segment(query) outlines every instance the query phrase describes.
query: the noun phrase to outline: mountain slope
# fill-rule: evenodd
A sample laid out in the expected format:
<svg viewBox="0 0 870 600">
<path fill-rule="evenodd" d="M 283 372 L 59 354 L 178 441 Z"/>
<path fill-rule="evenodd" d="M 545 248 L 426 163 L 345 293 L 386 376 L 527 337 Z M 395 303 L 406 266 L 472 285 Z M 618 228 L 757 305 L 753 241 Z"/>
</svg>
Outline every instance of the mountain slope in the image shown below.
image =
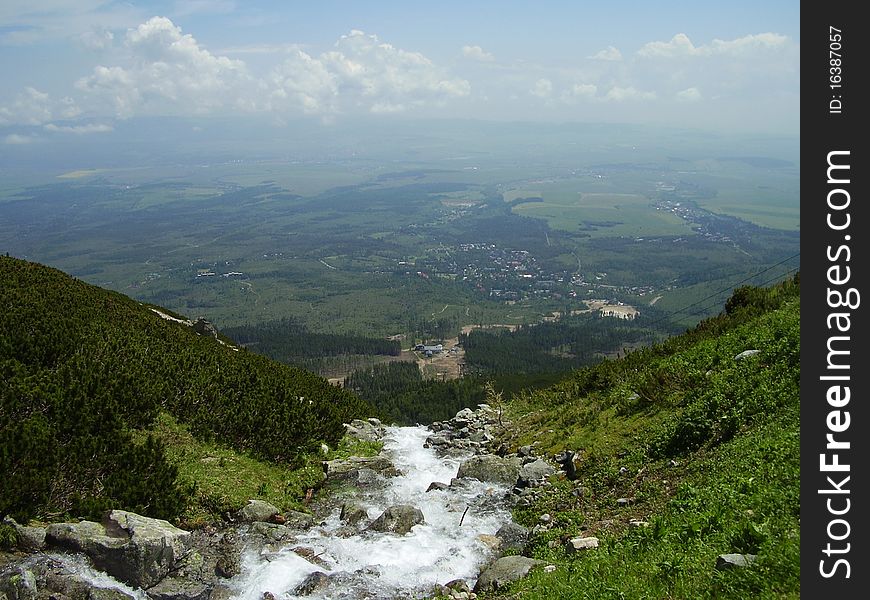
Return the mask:
<svg viewBox="0 0 870 600">
<path fill-rule="evenodd" d="M 515 516 L 527 526 L 539 525 L 543 513 L 552 516 L 547 526 L 538 528 L 527 553 L 556 566 L 552 572 L 541 571 L 507 591 L 510 598 L 797 598 L 800 594 L 799 414 L 800 336 L 799 277 L 771 289 L 739 288 L 730 299 L 723 314 L 668 342 L 581 371 L 550 389 L 524 394 L 507 407 L 512 424 L 507 441 L 514 447 L 535 442 L 539 453 L 576 450 L 576 480 L 561 479 L 538 493 Z M 750 568 L 717 569 L 717 556 L 732 553 L 757 555 Z M 570 554 L 567 541 L 577 536 L 597 536 L 600 548 Z"/>
<path fill-rule="evenodd" d="M 0 479 L 0 513 L 20 518 L 93 515 L 106 508 L 119 506 L 145 514 L 171 518 L 180 512 L 186 494 L 173 466 L 167 461 L 162 443 L 146 433 L 160 412 L 169 413 L 200 439 L 216 441 L 264 460 L 292 464 L 303 455 L 317 450 L 322 441 L 334 446 L 343 434 L 342 422 L 373 412 L 367 404 L 315 375 L 218 342 L 213 336 L 200 336 L 189 327 L 158 316 L 154 311 L 120 294 L 80 282 L 54 269 L 9 257 L 0 257 Z"/>
</svg>

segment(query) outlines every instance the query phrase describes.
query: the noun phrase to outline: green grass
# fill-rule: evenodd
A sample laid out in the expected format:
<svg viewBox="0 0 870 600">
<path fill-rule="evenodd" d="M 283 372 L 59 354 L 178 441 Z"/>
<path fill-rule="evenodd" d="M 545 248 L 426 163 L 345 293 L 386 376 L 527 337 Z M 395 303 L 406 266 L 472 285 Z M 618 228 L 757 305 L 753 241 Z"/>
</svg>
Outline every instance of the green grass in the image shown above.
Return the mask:
<svg viewBox="0 0 870 600">
<path fill-rule="evenodd" d="M 304 510 L 303 500 L 308 489 L 318 487 L 325 477 L 320 462 L 322 457 L 309 457 L 301 468 L 293 470 L 283 466 L 258 460 L 216 443 L 199 441 L 193 437 L 185 426 L 178 423 L 169 414 L 161 413 L 152 431 L 158 439 L 166 444 L 167 457 L 179 469 L 179 480 L 194 489 L 190 501 L 179 520 L 187 526 L 195 527 L 221 520 L 244 506 L 250 498 L 264 500 L 283 510 L 291 509 Z"/>
<path fill-rule="evenodd" d="M 691 233 L 690 227 L 680 218 L 668 212 L 654 210 L 649 199 L 639 194 L 590 191 L 586 188 L 578 186 L 571 189 L 544 190 L 542 202 L 530 202 L 517 205 L 513 209 L 518 215 L 545 219 L 552 228 L 573 232 L 583 231 L 593 237 L 612 236 L 628 236 L 683 235 Z"/>
<path fill-rule="evenodd" d="M 788 284 L 765 293 L 766 304 L 734 309 L 732 314 L 709 321 L 690 334 L 582 372 L 551 388 L 519 395 L 509 406 L 513 446 L 536 442 L 539 452 L 549 454 L 566 448 L 580 450 L 577 482 L 554 479 L 552 487 L 532 506 L 515 510 L 515 519 L 532 527 L 543 512 L 553 515 L 554 527 L 534 536 L 529 554 L 557 567 L 552 574 L 537 570 L 531 577 L 486 598 L 528 598 L 603 599 L 798 598 L 800 594 L 800 444 L 799 368 L 800 306 L 795 285 Z M 716 571 L 716 556 L 727 553 L 755 554 L 759 558 L 750 568 Z M 565 540 L 578 535 L 597 535 L 602 546 L 573 556 L 565 552 Z M 735 362 L 734 355 L 751 347 L 762 351 L 754 357 Z M 629 526 L 632 518 L 650 523 L 645 527 Z M 620 496 L 633 499 L 628 506 L 616 505 Z"/>
</svg>

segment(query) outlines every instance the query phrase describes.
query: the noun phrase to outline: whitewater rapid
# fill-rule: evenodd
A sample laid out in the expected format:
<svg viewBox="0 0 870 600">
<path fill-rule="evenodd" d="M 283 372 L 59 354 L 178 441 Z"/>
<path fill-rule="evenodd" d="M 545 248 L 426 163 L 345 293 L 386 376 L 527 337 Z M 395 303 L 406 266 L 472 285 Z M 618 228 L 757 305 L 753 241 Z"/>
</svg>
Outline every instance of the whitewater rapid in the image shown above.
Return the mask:
<svg viewBox="0 0 870 600">
<path fill-rule="evenodd" d="M 491 550 L 478 538 L 482 534 L 494 535 L 511 517 L 503 501 L 507 489 L 470 479 L 448 489 L 426 492 L 432 482 L 450 483 L 464 457 L 440 457 L 423 445 L 430 432 L 423 427 L 388 427 L 383 451 L 403 474 L 385 478 L 348 499 L 366 508 L 370 519 L 375 519 L 389 506 L 403 504 L 415 506 L 422 511 L 425 521 L 404 535 L 366 531 L 349 537 L 340 537 L 339 506 L 319 525 L 298 536 L 292 547 L 302 546 L 312 549 L 326 567 L 319 567 L 300 556 L 289 547 L 267 554 L 247 554 L 243 561 L 243 572 L 232 582 L 238 598 L 244 600 L 262 600 L 266 591 L 278 598 L 299 598 L 292 593 L 312 572 L 331 574 L 334 581 L 326 591 L 309 595 L 304 598 L 335 599 L 422 597 L 431 594 L 435 584 L 463 578 L 473 585 L 482 565 L 491 558 Z"/>
</svg>

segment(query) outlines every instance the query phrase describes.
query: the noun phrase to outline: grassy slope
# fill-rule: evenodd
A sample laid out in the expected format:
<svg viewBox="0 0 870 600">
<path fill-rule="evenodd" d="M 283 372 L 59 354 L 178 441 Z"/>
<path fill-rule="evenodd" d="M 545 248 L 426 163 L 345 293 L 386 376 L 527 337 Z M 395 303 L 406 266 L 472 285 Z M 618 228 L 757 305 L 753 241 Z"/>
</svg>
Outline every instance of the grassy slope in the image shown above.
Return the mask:
<svg viewBox="0 0 870 600">
<path fill-rule="evenodd" d="M 558 481 L 533 506 L 517 510 L 516 518 L 532 527 L 543 512 L 554 516 L 555 527 L 534 537 L 531 555 L 557 566 L 553 573 L 539 572 L 496 596 L 518 598 L 798 598 L 800 590 L 799 565 L 799 302 L 796 285 L 788 284 L 765 293 L 768 312 L 753 307 L 735 310 L 731 317 L 721 317 L 688 334 L 620 361 L 580 372 L 554 388 L 525 395 L 512 405 L 514 445 L 538 441 L 541 453 L 571 448 L 580 449 L 577 482 Z M 758 554 L 758 560 L 752 568 L 726 571 L 714 569 L 717 555 L 730 552 Z M 564 552 L 564 541 L 578 535 L 595 535 L 601 539 L 601 548 L 572 556 Z M 734 357 L 745 349 L 760 349 L 760 354 L 737 362 Z M 628 525 L 632 518 L 649 522 L 645 528 Z M 633 499 L 628 506 L 617 506 L 617 498 Z"/>
</svg>

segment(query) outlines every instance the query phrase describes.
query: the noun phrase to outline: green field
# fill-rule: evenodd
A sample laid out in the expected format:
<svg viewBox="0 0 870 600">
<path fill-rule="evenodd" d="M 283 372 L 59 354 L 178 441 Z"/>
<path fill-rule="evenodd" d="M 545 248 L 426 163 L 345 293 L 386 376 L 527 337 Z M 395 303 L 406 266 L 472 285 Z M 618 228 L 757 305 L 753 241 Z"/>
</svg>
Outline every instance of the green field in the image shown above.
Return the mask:
<svg viewBox="0 0 870 600">
<path fill-rule="evenodd" d="M 636 194 L 579 191 L 575 192 L 562 188 L 542 192 L 543 202 L 532 202 L 516 205 L 513 210 L 519 215 L 545 219 L 551 228 L 574 232 L 583 231 L 593 237 L 679 235 L 690 234 L 691 230 L 683 220 L 667 212 L 657 211 L 646 197 Z"/>
</svg>

